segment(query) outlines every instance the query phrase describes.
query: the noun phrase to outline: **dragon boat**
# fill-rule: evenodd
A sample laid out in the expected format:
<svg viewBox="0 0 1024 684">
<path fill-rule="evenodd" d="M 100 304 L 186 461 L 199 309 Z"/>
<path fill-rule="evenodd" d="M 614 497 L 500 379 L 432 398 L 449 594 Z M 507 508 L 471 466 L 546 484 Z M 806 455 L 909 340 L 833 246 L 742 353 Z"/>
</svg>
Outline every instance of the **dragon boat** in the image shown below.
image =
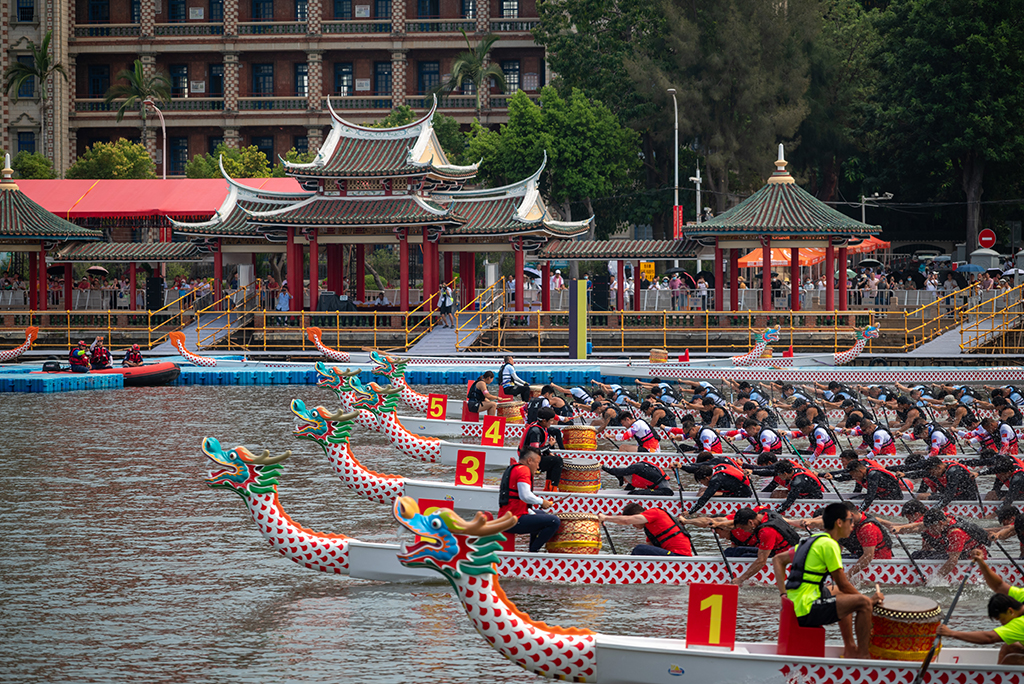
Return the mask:
<svg viewBox="0 0 1024 684">
<path fill-rule="evenodd" d="M 399 545 L 364 542 L 342 534 L 312 531 L 294 522 L 282 506 L 277 495 L 278 479 L 291 452 L 272 458 L 267 450 L 260 457 L 241 446 L 225 450 L 216 439 L 208 438 L 203 443 L 203 453 L 218 467 L 207 476 L 207 485 L 236 492 L 245 502 L 251 517 L 265 540 L 282 556 L 310 570 L 374 580 L 400 581 L 421 580 L 429 575 L 423 570 L 398 564 Z M 728 570 L 721 557 L 704 556 L 682 557 L 651 557 L 607 554 L 584 555 L 537 553 L 508 551 L 498 554 L 497 572 L 503 577 L 562 583 L 615 584 L 653 583 L 682 585 L 697 582 L 725 582 L 747 569 L 750 560 L 735 559 Z M 299 400 L 293 400 L 292 408 L 305 424 L 296 429 L 296 437 L 320 443 L 337 472 L 349 471 L 352 488 L 369 499 L 394 505 L 417 481 L 366 471 L 351 453 L 348 441 L 355 419 L 355 412 L 333 414 L 320 407 L 309 412 Z M 920 580 L 908 559 L 888 561 L 875 561 L 858 577 L 865 581 L 892 584 L 912 584 Z M 770 567 L 751 578 L 753 583 L 771 583 L 773 579 Z M 919 563 L 928 577 L 936 572 L 941 562 Z M 423 507 L 449 503 L 421 498 Z"/>
<path fill-rule="evenodd" d="M 537 675 L 564 681 L 616 684 L 653 684 L 671 681 L 692 681 L 707 684 L 754 682 L 769 684 L 802 684 L 806 682 L 843 684 L 914 683 L 921 665 L 916 662 L 840 658 L 842 647 L 825 647 L 816 655 L 783 655 L 779 643 L 736 643 L 732 648 L 689 646 L 685 640 L 604 635 L 587 629 L 552 627 L 530 618 L 508 598 L 497 580 L 498 553 L 504 532 L 516 523 L 510 515 L 494 521 L 479 513 L 468 521 L 449 511 L 421 512 L 415 501 L 404 497 L 393 504 L 394 518 L 416 536 L 416 542 L 405 544 L 398 560 L 407 567 L 431 569 L 448 580 L 477 632 L 506 659 Z M 926 682 L 933 683 L 1024 684 L 1024 667 L 997 665 L 995 649 L 944 648 L 932 661 Z M 954 573 L 974 573 L 971 564 L 960 564 Z"/>
<path fill-rule="evenodd" d="M 25 330 L 25 341 L 20 345 L 12 349 L 0 350 L 0 363 L 5 363 L 16 359 L 31 348 L 34 342 L 38 338 L 39 328 L 36 326 L 28 326 Z"/>
</svg>

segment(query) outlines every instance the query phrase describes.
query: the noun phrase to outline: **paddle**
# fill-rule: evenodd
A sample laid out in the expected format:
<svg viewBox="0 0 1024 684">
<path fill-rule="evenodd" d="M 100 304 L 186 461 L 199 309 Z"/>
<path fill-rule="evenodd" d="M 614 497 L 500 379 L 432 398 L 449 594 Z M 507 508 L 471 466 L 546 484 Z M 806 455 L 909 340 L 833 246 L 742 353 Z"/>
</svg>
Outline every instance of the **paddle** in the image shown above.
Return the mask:
<svg viewBox="0 0 1024 684">
<path fill-rule="evenodd" d="M 913 558 L 911 553 L 903 540 L 895 530 L 890 530 L 890 532 L 897 540 L 906 553 L 913 566 L 921 578 L 923 583 L 927 584 L 927 578 L 921 569 Z"/>
<path fill-rule="evenodd" d="M 918 672 L 914 680 L 913 684 L 920 684 L 922 681 L 935 654 L 941 640 L 941 636 L 937 633 L 931 647 L 926 655 Z M 952 602 L 941 624 L 947 625 L 962 593 L 967 580 L 973 573 L 972 570 L 965 573 Z"/>
<path fill-rule="evenodd" d="M 604 523 L 600 523 L 605 535 L 611 549 L 613 555 L 618 555 L 613 541 L 607 528 Z"/>
<path fill-rule="evenodd" d="M 901 431 L 897 430 L 896 435 L 900 442 L 904 447 L 907 450 L 908 454 L 913 452 L 903 439 Z M 881 404 L 879 407 L 880 411 L 885 419 L 886 423 L 890 423 L 888 417 L 885 411 L 884 404 Z"/>
<path fill-rule="evenodd" d="M 798 457 L 802 464 L 809 470 L 811 469 L 809 465 L 800 453 L 791 443 L 787 435 L 783 434 L 781 435 L 783 440 L 794 454 Z M 832 489 L 837 495 L 841 502 L 845 502 L 845 500 L 834 481 L 829 478 L 825 478 L 830 484 Z"/>
<path fill-rule="evenodd" d="M 731 582 L 734 576 L 731 570 L 731 565 L 725 553 L 724 548 L 718 535 L 712 524 L 711 528 L 711 532 L 719 549 L 727 570 Z"/>
<path fill-rule="evenodd" d="M 1014 558 L 1010 555 L 1000 542 L 999 540 L 995 539 L 992 540 L 995 544 L 1010 561 L 1019 574 L 1024 578 L 1024 571 Z"/>
</svg>

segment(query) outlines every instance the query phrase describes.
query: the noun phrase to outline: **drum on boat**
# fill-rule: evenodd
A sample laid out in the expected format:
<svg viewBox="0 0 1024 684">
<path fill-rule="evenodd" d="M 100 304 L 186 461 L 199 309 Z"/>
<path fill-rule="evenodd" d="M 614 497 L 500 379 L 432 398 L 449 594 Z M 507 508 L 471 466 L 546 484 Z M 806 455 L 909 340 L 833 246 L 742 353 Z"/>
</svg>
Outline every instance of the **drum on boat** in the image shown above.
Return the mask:
<svg viewBox="0 0 1024 684">
<path fill-rule="evenodd" d="M 597 445 L 596 428 L 589 426 L 569 426 L 560 428 L 562 433 L 563 443 L 566 450 L 596 451 Z"/>
<path fill-rule="evenodd" d="M 599 460 L 580 458 L 564 459 L 558 490 L 562 492 L 587 493 L 595 493 L 599 491 L 601 483 L 601 464 Z"/>
<path fill-rule="evenodd" d="M 558 515 L 561 523 L 557 532 L 545 545 L 547 550 L 552 553 L 561 553 L 579 555 L 595 555 L 601 550 L 600 526 L 596 515 L 588 513 L 562 513 Z"/>
<path fill-rule="evenodd" d="M 507 402 L 500 402 L 497 407 L 497 414 L 506 419 L 506 423 L 524 423 L 523 410 L 526 402 L 516 401 L 511 401 Z"/>
<path fill-rule="evenodd" d="M 665 349 L 658 349 L 650 349 L 649 356 L 649 363 L 667 363 L 668 359 L 668 351 Z"/>
<path fill-rule="evenodd" d="M 880 659 L 921 662 L 931 648 L 940 622 L 940 609 L 938 603 L 927 597 L 908 595 L 888 595 L 882 604 L 875 606 L 872 615 L 873 630 L 869 650 L 872 659 Z"/>
</svg>

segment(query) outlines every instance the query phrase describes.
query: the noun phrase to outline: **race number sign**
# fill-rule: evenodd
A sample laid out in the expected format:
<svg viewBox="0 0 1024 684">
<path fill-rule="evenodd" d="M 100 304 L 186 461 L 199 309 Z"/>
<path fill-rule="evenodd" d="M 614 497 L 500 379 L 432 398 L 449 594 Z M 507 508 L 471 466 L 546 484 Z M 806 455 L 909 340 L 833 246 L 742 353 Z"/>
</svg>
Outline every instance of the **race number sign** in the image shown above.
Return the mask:
<svg viewBox="0 0 1024 684">
<path fill-rule="evenodd" d="M 457 455 L 456 474 L 455 485 L 483 486 L 484 478 L 484 468 L 486 452 L 460 449 Z"/>
<path fill-rule="evenodd" d="M 483 421 L 483 428 L 481 444 L 484 446 L 499 447 L 504 447 L 504 438 L 506 423 L 506 417 L 486 415 Z"/>
<path fill-rule="evenodd" d="M 686 636 L 687 645 L 712 646 L 733 649 L 735 644 L 738 597 L 738 586 L 729 584 L 690 584 Z"/>
<path fill-rule="evenodd" d="M 447 412 L 447 406 L 448 396 L 443 394 L 432 394 L 428 394 L 428 404 L 427 417 L 431 419 L 442 420 L 446 418 Z"/>
</svg>

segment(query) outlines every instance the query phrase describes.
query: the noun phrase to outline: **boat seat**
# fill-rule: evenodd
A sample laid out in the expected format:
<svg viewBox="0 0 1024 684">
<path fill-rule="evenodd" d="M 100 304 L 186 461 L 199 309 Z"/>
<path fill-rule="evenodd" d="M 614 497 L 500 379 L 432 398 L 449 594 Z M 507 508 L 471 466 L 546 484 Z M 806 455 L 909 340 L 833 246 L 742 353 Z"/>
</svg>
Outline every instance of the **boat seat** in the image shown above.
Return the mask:
<svg viewBox="0 0 1024 684">
<path fill-rule="evenodd" d="M 462 402 L 462 411 L 461 420 L 464 422 L 479 422 L 480 418 L 478 413 L 469 411 L 468 406 L 468 400 Z M 467 397 L 470 390 L 471 390 L 476 380 L 470 380 L 467 386 Z"/>
<path fill-rule="evenodd" d="M 508 532 L 504 532 L 505 540 L 501 542 L 501 547 L 503 551 L 510 552 L 515 552 L 516 548 L 516 534 L 509 534 Z"/>
<path fill-rule="evenodd" d="M 825 629 L 821 627 L 804 628 L 799 625 L 795 615 L 792 601 L 787 598 L 782 598 L 777 649 L 777 655 L 783 655 L 813 657 L 825 657 Z"/>
</svg>

